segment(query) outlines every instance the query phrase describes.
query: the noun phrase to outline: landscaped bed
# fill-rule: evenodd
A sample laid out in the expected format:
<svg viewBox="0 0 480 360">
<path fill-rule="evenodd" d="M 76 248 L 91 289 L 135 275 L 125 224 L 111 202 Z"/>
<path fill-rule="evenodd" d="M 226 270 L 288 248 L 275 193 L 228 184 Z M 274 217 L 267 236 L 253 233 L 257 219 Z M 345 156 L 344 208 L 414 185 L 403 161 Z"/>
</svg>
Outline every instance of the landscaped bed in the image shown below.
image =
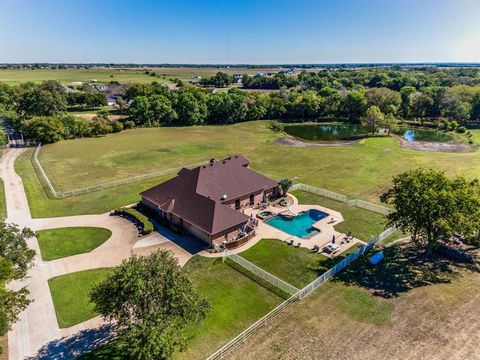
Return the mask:
<svg viewBox="0 0 480 360">
<path fill-rule="evenodd" d="M 80 323 L 96 316 L 93 303 L 90 302 L 90 291 L 94 285 L 104 280 L 113 272 L 109 267 L 78 272 L 60 276 L 53 278 L 48 281 L 57 318 L 58 323 L 61 328 L 66 328 Z"/>
<path fill-rule="evenodd" d="M 92 227 L 70 227 L 68 228 L 61 228 L 45 230 L 41 230 L 36 232 L 42 258 L 44 261 L 48 261 L 91 251 L 102 244 L 109 239 L 112 234 L 110 230 L 102 228 Z"/>
</svg>

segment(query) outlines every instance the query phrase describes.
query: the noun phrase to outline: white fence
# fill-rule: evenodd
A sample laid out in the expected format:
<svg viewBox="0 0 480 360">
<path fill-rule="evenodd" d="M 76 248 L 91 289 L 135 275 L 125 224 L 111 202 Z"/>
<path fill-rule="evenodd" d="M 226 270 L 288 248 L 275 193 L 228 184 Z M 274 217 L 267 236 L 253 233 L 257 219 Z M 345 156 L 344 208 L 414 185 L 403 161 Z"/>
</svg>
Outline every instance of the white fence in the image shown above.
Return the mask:
<svg viewBox="0 0 480 360">
<path fill-rule="evenodd" d="M 328 198 L 348 204 L 354 206 L 362 208 L 375 212 L 386 215 L 393 211 L 393 210 L 383 206 L 362 200 L 356 199 L 348 200 L 347 196 L 312 186 L 300 183 L 293 185 L 290 190 L 300 190 L 312 193 Z"/>
<path fill-rule="evenodd" d="M 38 158 L 41 150 L 41 143 L 35 149 L 32 159 L 32 162 L 36 170 L 40 180 L 41 181 L 49 196 L 56 199 L 60 199 L 98 191 L 118 186 L 137 182 L 179 172 L 183 167 L 172 168 L 160 171 L 114 181 L 64 192 L 60 192 L 55 189 L 45 172 Z M 185 166 L 187 168 L 192 168 L 209 163 L 207 162 L 202 162 Z"/>
<path fill-rule="evenodd" d="M 249 327 L 217 351 L 207 358 L 207 360 L 212 360 L 223 359 L 248 338 L 257 331 L 270 322 L 294 303 L 306 297 L 323 284 L 371 249 L 376 244 L 385 239 L 394 233 L 397 230 L 393 227 L 386 230 L 367 244 L 348 256 L 305 287 L 300 290 Z"/>
<path fill-rule="evenodd" d="M 228 258 L 241 266 L 247 270 L 251 272 L 278 288 L 287 293 L 291 295 L 298 293 L 299 289 L 282 280 L 259 267 L 240 256 L 236 254 L 230 254 L 232 255 L 227 255 L 227 259 Z"/>
<path fill-rule="evenodd" d="M 334 192 L 319 188 L 304 184 L 300 183 L 293 185 L 290 190 L 301 190 L 317 194 L 318 195 L 333 199 L 341 202 L 348 203 L 348 199 L 345 195 L 336 193 Z"/>
</svg>

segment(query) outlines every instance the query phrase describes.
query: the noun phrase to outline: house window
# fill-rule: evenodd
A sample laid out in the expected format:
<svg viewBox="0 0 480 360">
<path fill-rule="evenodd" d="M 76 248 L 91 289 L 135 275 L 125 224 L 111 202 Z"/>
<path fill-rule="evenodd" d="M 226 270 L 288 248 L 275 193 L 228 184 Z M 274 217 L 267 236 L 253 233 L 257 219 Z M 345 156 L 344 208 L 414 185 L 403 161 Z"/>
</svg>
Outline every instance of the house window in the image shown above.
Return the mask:
<svg viewBox="0 0 480 360">
<path fill-rule="evenodd" d="M 254 204 L 254 194 L 250 194 L 250 197 L 249 202 L 250 206 L 253 206 Z"/>
<path fill-rule="evenodd" d="M 236 200 L 235 201 L 235 209 L 238 210 L 240 209 L 240 200 L 238 199 Z"/>
</svg>

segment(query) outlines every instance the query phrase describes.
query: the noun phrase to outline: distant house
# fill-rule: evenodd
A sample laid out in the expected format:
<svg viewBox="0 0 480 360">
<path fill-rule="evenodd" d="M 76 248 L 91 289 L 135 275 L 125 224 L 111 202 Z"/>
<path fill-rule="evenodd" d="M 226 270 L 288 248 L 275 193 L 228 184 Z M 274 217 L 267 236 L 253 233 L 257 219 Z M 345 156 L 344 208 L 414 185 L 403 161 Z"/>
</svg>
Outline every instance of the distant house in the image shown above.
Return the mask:
<svg viewBox="0 0 480 360">
<path fill-rule="evenodd" d="M 116 104 L 117 103 L 117 99 L 119 99 L 115 96 L 107 96 L 107 104 L 110 106 L 112 106 Z"/>
<path fill-rule="evenodd" d="M 107 87 L 109 86 L 103 85 L 96 85 L 94 86 L 95 90 L 96 90 L 100 92 L 107 92 L 109 88 Z"/>
<path fill-rule="evenodd" d="M 202 77 L 200 76 L 193 76 L 191 80 L 190 81 L 191 84 L 197 84 L 201 81 Z"/>
<path fill-rule="evenodd" d="M 235 73 L 237 74 L 233 74 L 233 82 L 239 84 L 237 83 L 242 83 L 243 75 L 241 74 Z"/>
<path fill-rule="evenodd" d="M 243 209 L 256 206 L 267 199 L 277 198 L 280 194 L 278 183 L 256 172 L 249 168 L 250 161 L 241 155 L 237 155 L 218 161 L 211 159 L 210 164 L 191 169 L 183 168 L 176 177 L 141 193 L 142 203 L 149 208 L 155 211 L 159 216 L 180 227 L 212 246 L 218 246 L 239 238 L 252 221 L 248 216 L 242 213 Z"/>
</svg>

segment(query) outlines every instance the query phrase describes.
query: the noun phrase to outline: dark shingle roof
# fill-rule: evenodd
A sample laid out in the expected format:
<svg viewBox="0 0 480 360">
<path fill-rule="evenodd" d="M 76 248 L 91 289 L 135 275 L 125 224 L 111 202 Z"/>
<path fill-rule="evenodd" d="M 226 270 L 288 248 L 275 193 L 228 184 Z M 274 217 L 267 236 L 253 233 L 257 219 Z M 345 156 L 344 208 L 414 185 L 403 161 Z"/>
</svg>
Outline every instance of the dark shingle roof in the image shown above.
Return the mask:
<svg viewBox="0 0 480 360">
<path fill-rule="evenodd" d="M 190 170 L 185 168 L 180 171 L 176 177 L 141 193 L 143 197 L 154 203 L 164 211 L 173 213 L 210 234 L 215 234 L 232 227 L 243 224 L 248 220 L 247 216 L 222 204 L 222 196 L 227 194 L 227 200 L 229 200 L 276 186 L 278 183 L 248 168 L 250 162 L 242 156 L 238 155 L 217 162 L 210 165 L 201 166 Z"/>
</svg>

